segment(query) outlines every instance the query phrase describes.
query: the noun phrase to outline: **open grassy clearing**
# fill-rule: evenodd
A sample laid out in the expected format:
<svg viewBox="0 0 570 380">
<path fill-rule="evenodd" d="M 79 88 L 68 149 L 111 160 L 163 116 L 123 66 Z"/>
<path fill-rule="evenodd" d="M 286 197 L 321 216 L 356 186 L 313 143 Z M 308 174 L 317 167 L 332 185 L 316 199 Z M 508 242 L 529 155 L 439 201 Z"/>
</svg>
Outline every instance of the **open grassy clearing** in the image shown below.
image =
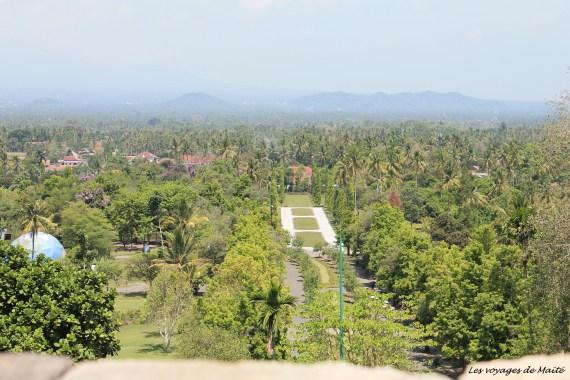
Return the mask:
<svg viewBox="0 0 570 380">
<path fill-rule="evenodd" d="M 141 294 L 134 294 L 130 295 L 120 294 L 116 296 L 115 305 L 115 311 L 122 313 L 130 312 L 134 310 L 143 310 L 144 308 L 146 297 Z"/>
<path fill-rule="evenodd" d="M 299 217 L 308 216 L 313 216 L 314 214 L 312 209 L 310 208 L 292 208 L 291 211 L 292 215 L 295 216 L 301 216 Z"/>
<path fill-rule="evenodd" d="M 296 232 L 294 237 L 302 239 L 304 248 L 305 247 L 313 247 L 318 244 L 325 244 L 324 238 L 320 232 Z"/>
<path fill-rule="evenodd" d="M 156 327 L 151 323 L 144 323 L 140 321 L 145 312 L 145 295 L 141 294 L 133 294 L 131 295 L 118 295 L 115 302 L 115 311 L 123 317 L 130 315 L 137 315 L 140 317 L 132 323 L 121 325 L 117 336 L 119 340 L 121 348 L 115 359 L 161 359 L 173 357 L 172 351 L 167 353 L 163 349 L 163 341 Z"/>
<path fill-rule="evenodd" d="M 294 226 L 296 230 L 317 230 L 320 228 L 316 219 L 311 217 L 298 217 L 293 219 Z"/>
<path fill-rule="evenodd" d="M 170 352 L 163 351 L 163 339 L 161 338 L 157 328 L 153 324 L 147 323 L 136 323 L 127 325 L 121 326 L 118 336 L 121 348 L 116 359 L 159 359 L 174 358 L 172 346 Z"/>
<path fill-rule="evenodd" d="M 309 194 L 286 194 L 284 200 L 284 206 L 287 207 L 312 207 L 312 203 L 311 198 Z"/>
</svg>

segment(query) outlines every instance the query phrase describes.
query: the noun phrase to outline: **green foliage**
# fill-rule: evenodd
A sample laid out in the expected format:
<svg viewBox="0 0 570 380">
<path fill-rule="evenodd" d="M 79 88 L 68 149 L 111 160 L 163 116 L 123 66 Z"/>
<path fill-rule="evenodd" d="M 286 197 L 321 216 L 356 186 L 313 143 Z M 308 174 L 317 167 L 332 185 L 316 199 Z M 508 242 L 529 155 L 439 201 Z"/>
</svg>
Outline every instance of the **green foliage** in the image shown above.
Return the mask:
<svg viewBox="0 0 570 380">
<path fill-rule="evenodd" d="M 97 263 L 96 268 L 97 271 L 105 274 L 107 281 L 112 281 L 116 284 L 123 275 L 124 271 L 124 266 L 116 260 L 110 259 L 105 259 Z"/>
<path fill-rule="evenodd" d="M 247 338 L 239 335 L 231 331 L 218 327 L 205 325 L 197 318 L 191 318 L 181 326 L 179 355 L 184 358 L 189 359 L 203 359 L 227 361 L 233 361 L 246 360 L 251 358 L 248 348 L 249 343 Z"/>
<path fill-rule="evenodd" d="M 410 368 L 409 350 L 427 343 L 424 339 L 425 335 L 418 325 L 406 326 L 401 322 L 411 317 L 406 312 L 393 310 L 388 303 L 389 295 L 379 295 L 362 288 L 356 291 L 354 304 L 345 304 L 345 312 L 343 324 L 346 356 L 351 363 L 368 366 L 379 366 L 390 365 L 400 368 Z M 310 302 L 301 307 L 301 317 L 305 320 L 299 326 L 292 344 L 292 349 L 298 353 L 298 362 L 309 362 L 338 360 L 339 350 L 338 344 L 339 340 L 338 297 L 334 292 L 321 292 Z"/>
<path fill-rule="evenodd" d="M 155 253 L 144 253 L 140 254 L 134 255 L 130 258 L 128 265 L 128 278 L 141 279 L 149 283 L 151 283 L 157 275 L 160 269 L 161 268 L 154 263 L 158 260 L 158 255 Z"/>
<path fill-rule="evenodd" d="M 103 358 L 117 353 L 119 347 L 116 337 L 117 325 L 113 317 L 114 292 L 105 290 L 106 285 L 104 275 L 90 270 L 81 270 L 65 267 L 61 263 L 52 261 L 41 255 L 36 260 L 29 260 L 26 253 L 22 250 L 10 247 L 0 241 L 0 350 L 44 352 L 70 356 L 76 360 Z"/>
<path fill-rule="evenodd" d="M 149 314 L 149 319 L 155 322 L 158 326 L 159 332 L 164 341 L 164 350 L 169 351 L 173 335 L 177 332 L 182 315 L 191 307 L 191 303 L 193 290 L 189 275 L 186 272 L 172 269 L 163 269 L 156 277 L 153 282 L 147 297 L 147 303 Z"/>
<path fill-rule="evenodd" d="M 268 345 L 268 329 L 259 323 L 263 308 L 256 307 L 253 301 L 260 294 L 267 292 L 273 281 L 281 279 L 284 271 L 283 262 L 284 257 L 281 251 L 283 242 L 274 242 L 268 225 L 264 223 L 261 215 L 251 214 L 241 217 L 235 226 L 232 235 L 229 239 L 230 248 L 223 262 L 219 267 L 216 274 L 207 284 L 208 292 L 198 302 L 200 313 L 203 317 L 203 321 L 207 326 L 222 328 L 241 336 L 248 336 L 250 351 L 253 358 L 264 358 L 271 357 Z M 280 340 L 272 339 L 272 350 L 277 353 L 282 353 Z"/>
<path fill-rule="evenodd" d="M 110 219 L 118 234 L 119 238 L 123 244 L 132 243 L 136 240 L 141 231 L 145 230 L 146 225 L 150 224 L 152 220 L 151 218 L 146 216 L 147 203 L 135 194 L 133 195 L 124 195 L 114 200 L 107 212 Z"/>
<path fill-rule="evenodd" d="M 116 236 L 112 226 L 108 221 L 103 212 L 98 209 L 91 208 L 83 203 L 75 202 L 67 206 L 61 213 L 61 226 L 62 240 L 65 247 L 74 250 L 73 260 L 78 263 L 89 264 L 95 260 L 99 260 L 110 255 L 112 248 L 112 244 Z"/>
<path fill-rule="evenodd" d="M 288 251 L 288 255 L 293 261 L 299 265 L 302 278 L 303 276 L 303 286 L 305 297 L 308 300 L 312 299 L 316 294 L 319 290 L 321 285 L 320 280 L 320 276 L 318 268 L 313 264 L 309 256 L 305 253 L 299 250 L 296 249 Z"/>
<path fill-rule="evenodd" d="M 532 220 L 532 225 L 536 228 L 537 232 L 530 241 L 527 253 L 530 261 L 530 301 L 533 308 L 529 308 L 533 313 L 527 321 L 531 330 L 531 342 L 535 351 L 540 352 L 553 352 L 568 351 L 570 347 L 570 237 L 568 233 L 570 229 L 570 208 L 565 205 L 557 209 L 538 213 Z"/>
</svg>

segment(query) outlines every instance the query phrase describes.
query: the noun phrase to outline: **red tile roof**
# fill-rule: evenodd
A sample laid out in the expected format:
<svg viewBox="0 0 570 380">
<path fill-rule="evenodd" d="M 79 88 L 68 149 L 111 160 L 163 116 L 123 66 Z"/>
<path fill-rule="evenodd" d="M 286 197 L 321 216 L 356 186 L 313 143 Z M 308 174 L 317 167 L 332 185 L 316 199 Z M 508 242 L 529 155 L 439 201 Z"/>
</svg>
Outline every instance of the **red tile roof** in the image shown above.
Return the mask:
<svg viewBox="0 0 570 380">
<path fill-rule="evenodd" d="M 312 168 L 308 166 L 304 166 L 303 176 L 304 178 L 308 178 L 312 177 Z M 297 173 L 299 166 L 290 166 L 291 171 L 295 174 Z"/>
</svg>

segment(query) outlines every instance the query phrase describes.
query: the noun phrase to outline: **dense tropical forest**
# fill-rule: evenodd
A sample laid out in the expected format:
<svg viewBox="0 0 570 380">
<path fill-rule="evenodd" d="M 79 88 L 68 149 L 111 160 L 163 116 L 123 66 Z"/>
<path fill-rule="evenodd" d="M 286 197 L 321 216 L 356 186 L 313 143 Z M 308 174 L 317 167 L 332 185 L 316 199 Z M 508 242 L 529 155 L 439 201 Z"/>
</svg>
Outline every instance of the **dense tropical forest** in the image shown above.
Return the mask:
<svg viewBox="0 0 570 380">
<path fill-rule="evenodd" d="M 231 360 L 260 359 L 312 362 L 339 359 L 339 334 L 344 333 L 345 360 L 367 366 L 387 365 L 426 371 L 449 359 L 461 366 L 473 361 L 570 350 L 570 263 L 569 259 L 570 121 L 568 100 L 563 99 L 552 119 L 542 124 L 504 124 L 484 128 L 439 122 L 416 121 L 223 126 L 156 119 L 140 122 L 124 120 L 24 120 L 0 123 L 0 229 L 12 240 L 24 233 L 54 235 L 65 247 L 65 257 L 56 260 L 0 242 L 0 350 L 49 352 L 68 355 L 77 360 L 111 357 L 177 357 Z M 344 244 L 345 317 L 341 326 L 338 316 L 338 249 L 321 241 L 290 237 L 280 224 L 280 208 L 295 196 L 305 197 L 308 206 L 322 206 Z M 303 279 L 303 299 L 293 296 L 286 278 L 287 263 L 293 263 Z M 356 274 L 373 278 L 371 285 L 361 285 Z M 426 354 L 427 360 L 419 363 L 417 353 Z M 306 254 L 307 246 L 317 257 Z"/>
</svg>

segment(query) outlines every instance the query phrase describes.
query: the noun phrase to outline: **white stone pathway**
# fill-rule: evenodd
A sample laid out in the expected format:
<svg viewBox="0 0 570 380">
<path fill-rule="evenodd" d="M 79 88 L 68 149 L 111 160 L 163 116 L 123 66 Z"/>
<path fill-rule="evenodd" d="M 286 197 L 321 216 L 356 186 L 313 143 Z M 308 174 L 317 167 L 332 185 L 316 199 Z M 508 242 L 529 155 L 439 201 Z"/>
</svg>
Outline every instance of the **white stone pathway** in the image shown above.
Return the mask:
<svg viewBox="0 0 570 380">
<path fill-rule="evenodd" d="M 281 207 L 281 224 L 284 229 L 288 231 L 291 236 L 295 237 L 297 232 L 320 232 L 327 244 L 332 245 L 336 245 L 336 238 L 335 233 L 322 207 Z M 313 216 L 302 216 L 308 218 L 313 217 L 317 222 L 319 229 L 313 230 L 295 230 L 293 220 L 295 217 L 292 213 L 293 208 L 311 209 L 313 212 Z M 304 248 L 310 248 L 309 246 Z"/>
</svg>

